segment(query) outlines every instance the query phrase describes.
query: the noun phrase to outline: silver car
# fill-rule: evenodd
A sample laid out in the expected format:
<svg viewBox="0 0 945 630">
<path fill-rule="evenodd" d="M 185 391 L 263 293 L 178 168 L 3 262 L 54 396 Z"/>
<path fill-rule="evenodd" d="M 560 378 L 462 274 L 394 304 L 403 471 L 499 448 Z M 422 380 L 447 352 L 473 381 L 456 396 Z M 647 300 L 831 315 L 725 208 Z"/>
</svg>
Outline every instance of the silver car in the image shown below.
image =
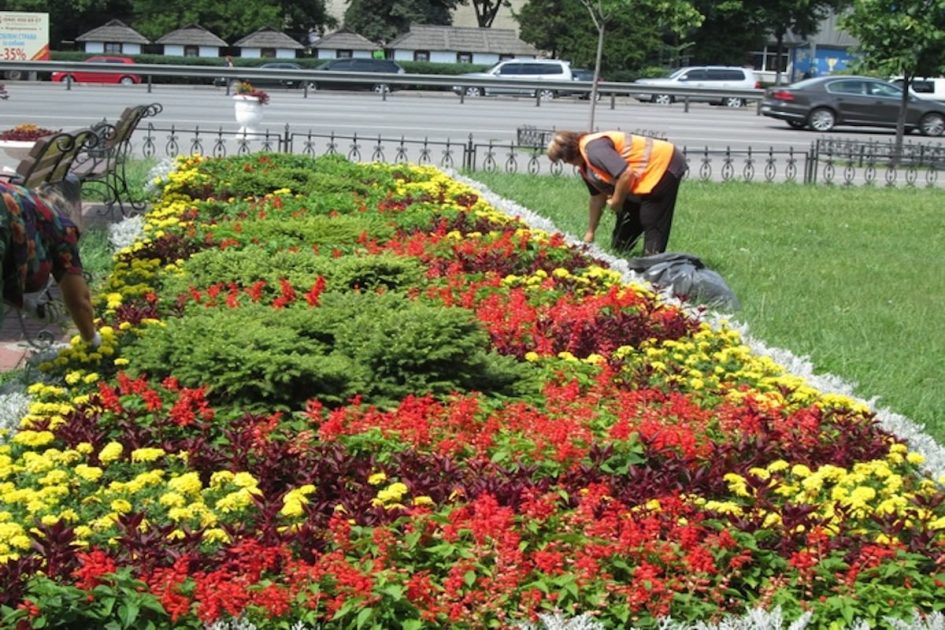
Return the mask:
<svg viewBox="0 0 945 630">
<path fill-rule="evenodd" d="M 636 94 L 635 98 L 641 101 L 667 105 L 672 103 L 678 98 L 671 93 L 659 91 L 659 87 L 727 89 L 761 89 L 761 84 L 753 70 L 745 68 L 729 66 L 697 66 L 681 68 L 662 78 L 642 79 L 635 81 L 634 85 L 652 88 L 652 92 Z M 704 97 L 688 96 L 689 101 L 704 101 L 729 107 L 741 107 L 745 105 L 745 99 L 738 97 L 730 97 L 708 96 Z"/>
</svg>

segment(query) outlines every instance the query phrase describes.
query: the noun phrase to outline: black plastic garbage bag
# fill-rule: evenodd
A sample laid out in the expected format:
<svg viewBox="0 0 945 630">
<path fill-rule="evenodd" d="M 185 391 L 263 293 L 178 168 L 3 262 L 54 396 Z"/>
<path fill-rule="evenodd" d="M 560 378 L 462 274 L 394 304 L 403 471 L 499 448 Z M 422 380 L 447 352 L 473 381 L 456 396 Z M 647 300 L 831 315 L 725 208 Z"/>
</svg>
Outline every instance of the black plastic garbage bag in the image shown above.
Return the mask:
<svg viewBox="0 0 945 630">
<path fill-rule="evenodd" d="M 702 304 L 715 308 L 734 311 L 740 308 L 739 302 L 720 274 L 708 268 L 698 257 L 682 253 L 664 253 L 654 255 L 631 258 L 627 260 L 630 269 L 636 272 L 652 283 L 661 287 L 670 288 L 674 295 L 683 297 L 691 302 Z"/>
</svg>

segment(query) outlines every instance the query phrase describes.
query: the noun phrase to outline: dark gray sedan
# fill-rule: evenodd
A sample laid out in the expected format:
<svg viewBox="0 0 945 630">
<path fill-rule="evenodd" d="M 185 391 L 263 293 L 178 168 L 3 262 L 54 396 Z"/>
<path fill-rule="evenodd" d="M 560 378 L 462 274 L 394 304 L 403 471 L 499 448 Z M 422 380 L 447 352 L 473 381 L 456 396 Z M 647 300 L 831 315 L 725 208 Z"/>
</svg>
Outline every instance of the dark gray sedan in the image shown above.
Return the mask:
<svg viewBox="0 0 945 630">
<path fill-rule="evenodd" d="M 854 76 L 828 76 L 804 80 L 785 87 L 769 87 L 762 102 L 761 114 L 782 120 L 795 129 L 807 128 L 820 132 L 828 132 L 836 126 L 896 127 L 902 99 L 901 86 L 868 77 Z M 918 130 L 925 136 L 941 136 L 945 130 L 945 104 L 920 98 L 911 93 L 907 100 L 906 131 Z"/>
</svg>

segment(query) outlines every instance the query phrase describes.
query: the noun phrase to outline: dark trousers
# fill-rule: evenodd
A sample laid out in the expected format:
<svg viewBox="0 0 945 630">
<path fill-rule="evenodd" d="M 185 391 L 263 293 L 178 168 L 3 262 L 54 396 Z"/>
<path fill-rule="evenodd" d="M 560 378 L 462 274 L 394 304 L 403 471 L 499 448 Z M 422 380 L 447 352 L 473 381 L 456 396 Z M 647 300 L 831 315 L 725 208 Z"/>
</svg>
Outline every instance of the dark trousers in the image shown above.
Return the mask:
<svg viewBox="0 0 945 630">
<path fill-rule="evenodd" d="M 612 235 L 611 246 L 619 254 L 627 254 L 633 249 L 640 236 L 644 234 L 644 248 L 643 255 L 647 256 L 665 252 L 669 238 L 677 195 L 681 179 L 667 171 L 650 193 L 637 197 L 628 197 L 621 211 L 617 213 L 616 222 Z"/>
</svg>

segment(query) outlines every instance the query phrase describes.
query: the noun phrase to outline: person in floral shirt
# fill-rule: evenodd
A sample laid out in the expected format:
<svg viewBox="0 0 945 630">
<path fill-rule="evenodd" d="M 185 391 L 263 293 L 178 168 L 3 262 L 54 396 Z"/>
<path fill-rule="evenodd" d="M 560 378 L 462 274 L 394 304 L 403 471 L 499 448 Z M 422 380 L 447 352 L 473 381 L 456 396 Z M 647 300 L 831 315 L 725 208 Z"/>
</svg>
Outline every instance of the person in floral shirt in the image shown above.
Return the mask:
<svg viewBox="0 0 945 630">
<path fill-rule="evenodd" d="M 48 201 L 54 197 L 12 183 L 0 182 L 0 258 L 2 262 L 2 288 L 3 302 L 22 309 L 25 294 L 45 290 L 51 274 L 58 284 L 63 300 L 83 340 L 96 347 L 102 342 L 94 323 L 94 313 L 89 288 L 84 276 L 78 249 L 79 231 L 75 223 Z"/>
</svg>

